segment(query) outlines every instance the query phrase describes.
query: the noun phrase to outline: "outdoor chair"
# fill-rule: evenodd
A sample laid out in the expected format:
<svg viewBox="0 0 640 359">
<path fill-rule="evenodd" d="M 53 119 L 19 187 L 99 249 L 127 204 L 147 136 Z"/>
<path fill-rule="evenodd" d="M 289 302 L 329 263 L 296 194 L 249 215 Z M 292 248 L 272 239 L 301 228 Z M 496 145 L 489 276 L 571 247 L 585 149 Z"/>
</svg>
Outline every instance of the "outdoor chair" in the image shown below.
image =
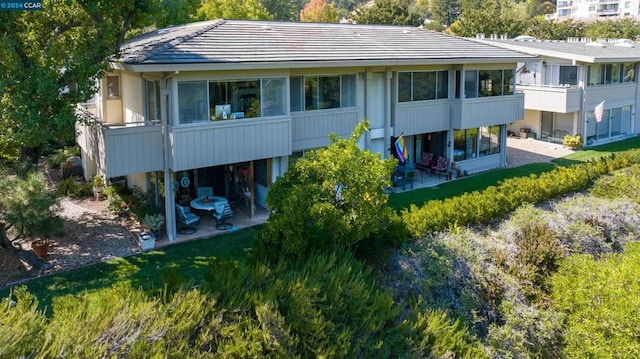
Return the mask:
<svg viewBox="0 0 640 359">
<path fill-rule="evenodd" d="M 435 166 L 432 167 L 432 170 L 440 175 L 447 175 L 448 169 L 448 159 L 444 157 L 440 156 L 439 157 Z"/>
<path fill-rule="evenodd" d="M 176 212 L 178 221 L 185 226 L 196 225 L 200 222 L 200 217 L 192 213 L 189 207 L 182 206 L 176 203 Z"/>
<path fill-rule="evenodd" d="M 219 214 L 218 211 L 213 213 L 213 216 L 216 221 L 216 229 L 221 230 L 227 230 L 234 226 L 230 223 L 226 222 L 228 219 L 235 218 L 235 214 L 229 205 L 230 204 L 226 204 L 223 209 Z"/>
<path fill-rule="evenodd" d="M 415 177 L 415 165 L 411 163 L 406 164 L 397 166 L 392 179 L 393 186 L 402 186 L 402 190 L 405 190 L 407 184 L 411 185 L 411 189 L 413 189 L 413 181 Z"/>
<path fill-rule="evenodd" d="M 432 164 L 433 157 L 433 153 L 427 152 L 422 152 L 422 156 L 420 160 L 416 164 L 417 169 L 428 170 L 431 168 Z"/>
</svg>

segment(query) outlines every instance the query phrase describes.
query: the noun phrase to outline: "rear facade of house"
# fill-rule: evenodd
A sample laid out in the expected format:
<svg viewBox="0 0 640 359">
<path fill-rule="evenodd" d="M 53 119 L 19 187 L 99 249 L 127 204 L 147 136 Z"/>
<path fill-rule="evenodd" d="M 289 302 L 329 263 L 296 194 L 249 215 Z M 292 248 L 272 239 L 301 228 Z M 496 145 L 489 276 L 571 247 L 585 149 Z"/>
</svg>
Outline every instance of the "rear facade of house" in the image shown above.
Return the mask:
<svg viewBox="0 0 640 359">
<path fill-rule="evenodd" d="M 402 135 L 407 145 L 408 162 L 418 162 L 425 152 L 444 158 L 471 173 L 504 166 L 506 161 L 506 125 L 524 118 L 524 95 L 515 90 L 516 63 L 532 61 L 536 56 L 470 40 L 410 27 L 216 20 L 163 29 L 131 39 L 123 47 L 110 72 L 100 81 L 100 89 L 92 101 L 82 105 L 77 140 L 81 147 L 86 178 L 99 174 L 108 179 L 154 191 L 165 206 L 169 241 L 176 238 L 175 206 L 199 195 L 201 189 L 235 202 L 251 216 L 258 212 L 266 213 L 265 200 L 269 186 L 307 151 L 328 146 L 330 133 L 347 137 L 364 117 L 371 121 L 371 130 L 360 140 L 359 145 L 386 158 L 395 156 L 394 141 Z"/>
</svg>

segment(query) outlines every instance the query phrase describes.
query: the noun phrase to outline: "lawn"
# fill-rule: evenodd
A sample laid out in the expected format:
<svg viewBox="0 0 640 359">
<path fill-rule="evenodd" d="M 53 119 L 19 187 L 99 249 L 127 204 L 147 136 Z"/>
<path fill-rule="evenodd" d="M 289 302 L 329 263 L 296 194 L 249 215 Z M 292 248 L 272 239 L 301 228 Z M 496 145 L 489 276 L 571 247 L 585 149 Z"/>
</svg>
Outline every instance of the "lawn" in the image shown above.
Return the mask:
<svg viewBox="0 0 640 359">
<path fill-rule="evenodd" d="M 135 287 L 140 287 L 146 290 L 157 290 L 162 288 L 161 273 L 174 269 L 171 273 L 188 278 L 194 283 L 202 283 L 205 274 L 210 270 L 209 262 L 216 257 L 223 257 L 229 259 L 244 260 L 252 249 L 254 236 L 261 231 L 261 225 L 227 234 L 190 242 L 178 244 L 132 256 L 55 274 L 29 281 L 25 284 L 31 292 L 37 296 L 43 306 L 50 307 L 51 301 L 54 297 L 108 287 L 116 283 L 128 283 Z M 557 165 L 568 165 L 607 155 L 613 152 L 640 147 L 640 136 L 629 139 L 584 150 L 549 163 L 532 164 L 514 168 L 495 170 L 444 183 L 437 187 L 419 189 L 391 195 L 389 199 L 389 206 L 397 210 L 407 207 L 411 204 L 420 205 L 429 200 L 451 197 L 470 191 L 480 191 L 491 185 L 495 185 L 504 179 L 542 173 L 551 170 Z M 0 298 L 8 296 L 9 289 L 0 290 Z"/>
<path fill-rule="evenodd" d="M 244 260 L 253 246 L 253 236 L 261 230 L 261 226 L 255 226 L 247 229 L 205 239 L 177 244 L 124 258 L 120 258 L 70 271 L 62 272 L 29 281 L 25 284 L 31 292 L 35 294 L 39 300 L 42 307 L 50 307 L 51 302 L 54 297 L 70 294 L 74 294 L 112 286 L 115 283 L 122 283 L 152 291 L 162 289 L 161 272 L 172 269 L 172 274 L 179 275 L 189 279 L 194 283 L 200 283 L 204 281 L 204 275 L 211 269 L 210 264 L 211 260 L 216 257 L 222 257 L 229 259 Z M 0 298 L 5 297 L 9 294 L 9 289 L 0 291 Z"/>
</svg>

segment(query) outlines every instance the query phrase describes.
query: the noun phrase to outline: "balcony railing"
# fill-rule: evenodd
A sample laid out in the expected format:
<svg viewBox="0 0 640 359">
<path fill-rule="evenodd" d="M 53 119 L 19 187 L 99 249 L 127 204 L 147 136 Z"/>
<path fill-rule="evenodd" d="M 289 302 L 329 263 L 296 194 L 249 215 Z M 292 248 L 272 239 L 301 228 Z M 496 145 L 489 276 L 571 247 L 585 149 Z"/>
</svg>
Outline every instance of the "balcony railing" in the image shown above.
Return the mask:
<svg viewBox="0 0 640 359">
<path fill-rule="evenodd" d="M 582 88 L 575 86 L 532 85 L 518 84 L 518 90 L 525 94 L 524 103 L 524 108 L 530 110 L 535 110 L 562 113 L 569 113 L 581 110 L 582 100 Z"/>
<path fill-rule="evenodd" d="M 524 117 L 524 94 L 517 93 L 510 96 L 501 96 L 477 98 L 460 100 L 453 101 L 451 112 L 452 128 L 461 129 L 512 123 Z"/>
</svg>

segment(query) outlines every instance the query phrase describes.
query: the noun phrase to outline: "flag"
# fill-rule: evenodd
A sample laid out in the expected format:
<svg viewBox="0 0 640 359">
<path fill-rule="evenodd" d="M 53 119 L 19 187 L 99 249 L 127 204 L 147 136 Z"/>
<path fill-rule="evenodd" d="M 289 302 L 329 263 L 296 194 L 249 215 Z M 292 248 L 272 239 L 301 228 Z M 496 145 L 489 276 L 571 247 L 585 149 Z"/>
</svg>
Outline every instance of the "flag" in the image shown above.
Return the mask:
<svg viewBox="0 0 640 359">
<path fill-rule="evenodd" d="M 406 162 L 408 158 L 408 153 L 406 147 L 406 143 L 403 135 L 402 134 L 396 139 L 395 144 L 396 152 L 401 163 L 406 163 Z"/>
<path fill-rule="evenodd" d="M 602 121 L 602 119 L 604 111 L 604 102 L 606 101 L 603 101 L 595 107 L 594 112 L 595 121 L 598 123 Z"/>
</svg>

